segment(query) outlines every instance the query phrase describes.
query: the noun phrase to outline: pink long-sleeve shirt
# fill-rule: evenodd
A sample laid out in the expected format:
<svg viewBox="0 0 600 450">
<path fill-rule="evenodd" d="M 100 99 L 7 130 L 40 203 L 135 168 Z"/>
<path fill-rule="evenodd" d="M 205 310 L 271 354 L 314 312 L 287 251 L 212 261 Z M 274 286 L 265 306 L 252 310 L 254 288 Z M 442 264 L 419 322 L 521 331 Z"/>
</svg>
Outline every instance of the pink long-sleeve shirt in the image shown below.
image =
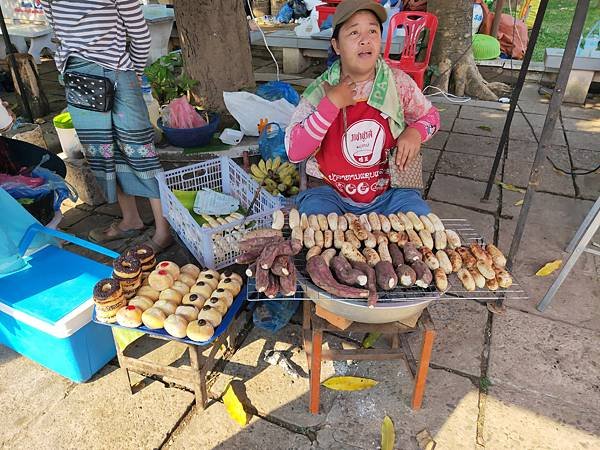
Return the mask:
<svg viewBox="0 0 600 450">
<path fill-rule="evenodd" d="M 340 111 L 325 95 L 316 108 L 305 99 L 302 99 L 295 111 L 286 132 L 286 149 L 289 159 L 294 162 L 300 162 L 310 157 L 318 150 L 325 135 Z M 399 99 L 402 104 L 405 121 L 408 127 L 414 128 L 420 133 L 422 142 L 426 142 L 436 133 L 440 125 L 440 119 L 438 111 L 423 94 L 413 80 L 405 73 L 399 69 L 392 68 Z M 355 100 L 368 99 L 373 85 L 373 80 L 357 83 Z M 313 157 L 309 159 L 307 166 L 307 174 L 314 176 L 320 176 Z"/>
</svg>

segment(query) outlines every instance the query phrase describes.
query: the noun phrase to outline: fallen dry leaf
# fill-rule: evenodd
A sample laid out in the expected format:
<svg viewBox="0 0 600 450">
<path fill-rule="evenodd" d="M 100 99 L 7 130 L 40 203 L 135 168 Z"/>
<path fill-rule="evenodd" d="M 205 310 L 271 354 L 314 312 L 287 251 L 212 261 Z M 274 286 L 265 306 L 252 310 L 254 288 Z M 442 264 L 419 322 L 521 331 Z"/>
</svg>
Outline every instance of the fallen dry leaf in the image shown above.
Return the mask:
<svg viewBox="0 0 600 450">
<path fill-rule="evenodd" d="M 241 402 L 235 393 L 233 388 L 230 383 L 227 388 L 225 393 L 223 396 L 223 402 L 226 409 L 229 415 L 238 423 L 243 427 L 246 426 L 249 420 L 249 416 L 245 410 Z"/>
<path fill-rule="evenodd" d="M 555 260 L 545 264 L 545 265 L 536 272 L 536 276 L 541 276 L 539 277 L 547 276 L 551 274 L 559 268 L 562 264 L 562 260 Z"/>
<path fill-rule="evenodd" d="M 382 423 L 381 430 L 381 450 L 393 450 L 395 441 L 395 431 L 394 424 L 390 417 L 386 415 Z"/>
<path fill-rule="evenodd" d="M 496 184 L 502 188 L 510 191 L 522 193 L 525 193 L 526 191 L 525 189 L 519 188 L 511 184 L 508 184 L 503 182 L 497 181 Z"/>
<path fill-rule="evenodd" d="M 523 205 L 524 201 L 525 200 L 521 200 L 517 201 L 514 205 L 515 206 L 519 206 Z"/>
<path fill-rule="evenodd" d="M 371 388 L 379 383 L 374 380 L 366 378 L 361 377 L 347 376 L 339 376 L 335 377 L 332 377 L 321 383 L 326 387 L 333 390 L 348 391 L 354 391 L 367 389 Z"/>
</svg>

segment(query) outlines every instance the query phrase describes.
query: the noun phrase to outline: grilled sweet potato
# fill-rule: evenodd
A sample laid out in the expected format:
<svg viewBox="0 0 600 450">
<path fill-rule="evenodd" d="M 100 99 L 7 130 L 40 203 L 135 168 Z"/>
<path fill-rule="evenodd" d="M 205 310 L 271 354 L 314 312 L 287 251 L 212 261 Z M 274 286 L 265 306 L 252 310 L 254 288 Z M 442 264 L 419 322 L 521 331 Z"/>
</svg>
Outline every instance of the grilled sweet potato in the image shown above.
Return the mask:
<svg viewBox="0 0 600 450">
<path fill-rule="evenodd" d="M 351 286 L 355 285 L 364 286 L 366 285 L 368 280 L 366 275 L 362 272 L 360 270 L 354 269 L 346 258 L 340 255 L 332 257 L 329 265 L 332 271 L 332 272 L 341 283 Z"/>
<path fill-rule="evenodd" d="M 377 263 L 374 268 L 375 269 L 377 285 L 384 290 L 393 290 L 397 286 L 398 282 L 398 278 L 393 266 L 391 262 L 382 260 Z"/>
<path fill-rule="evenodd" d="M 306 269 L 312 280 L 317 286 L 333 295 L 343 298 L 367 298 L 369 295 L 369 291 L 365 289 L 361 289 L 348 286 L 338 283 L 333 276 L 329 268 L 321 256 L 316 256 L 307 261 Z"/>
</svg>

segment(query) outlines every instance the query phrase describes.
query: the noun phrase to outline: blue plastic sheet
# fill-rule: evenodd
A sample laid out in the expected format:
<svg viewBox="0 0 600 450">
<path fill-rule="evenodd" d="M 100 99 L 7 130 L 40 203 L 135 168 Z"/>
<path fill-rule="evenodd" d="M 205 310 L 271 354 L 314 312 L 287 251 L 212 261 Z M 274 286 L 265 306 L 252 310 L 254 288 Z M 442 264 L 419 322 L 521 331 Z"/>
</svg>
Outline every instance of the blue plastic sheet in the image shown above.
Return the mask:
<svg viewBox="0 0 600 450">
<path fill-rule="evenodd" d="M 277 123 L 274 122 L 267 124 L 260 134 L 258 143 L 261 156 L 263 160 L 271 159 L 279 156 L 282 161 L 287 161 L 287 154 L 285 148 L 285 131 Z"/>
<path fill-rule="evenodd" d="M 253 322 L 256 327 L 272 332 L 276 332 L 285 326 L 289 322 L 296 311 L 300 302 L 293 300 L 288 300 L 278 301 L 264 301 L 253 311 Z"/>
<path fill-rule="evenodd" d="M 299 105 L 300 96 L 290 83 L 278 81 L 272 81 L 259 86 L 256 91 L 257 95 L 269 101 L 275 101 L 283 98 L 295 106 Z"/>
<path fill-rule="evenodd" d="M 280 23 L 288 23 L 292 21 L 294 15 L 294 11 L 286 2 L 280 10 L 277 16 L 277 21 Z"/>
</svg>

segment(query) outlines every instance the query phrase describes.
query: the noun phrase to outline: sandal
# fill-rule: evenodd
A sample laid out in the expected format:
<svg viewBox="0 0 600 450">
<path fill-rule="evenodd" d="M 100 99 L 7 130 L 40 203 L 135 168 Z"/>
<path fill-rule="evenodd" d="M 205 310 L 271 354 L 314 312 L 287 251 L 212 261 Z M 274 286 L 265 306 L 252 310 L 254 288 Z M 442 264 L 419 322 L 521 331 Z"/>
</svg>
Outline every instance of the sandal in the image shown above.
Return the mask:
<svg viewBox="0 0 600 450">
<path fill-rule="evenodd" d="M 147 245 L 152 248 L 155 254 L 156 255 L 157 255 L 163 252 L 169 248 L 174 244 L 174 240 L 170 240 L 172 241 L 170 243 L 165 245 L 161 245 L 157 243 L 151 239 L 150 239 L 143 243 Z"/>
<path fill-rule="evenodd" d="M 145 228 L 145 227 L 127 230 L 123 230 L 118 227 L 118 221 L 114 221 L 107 229 L 105 226 L 91 230 L 88 235 L 88 237 L 91 241 L 96 243 L 101 244 L 117 240 L 125 239 L 134 237 L 139 235 Z M 114 234 L 111 235 L 107 233 L 110 229 Z"/>
</svg>

